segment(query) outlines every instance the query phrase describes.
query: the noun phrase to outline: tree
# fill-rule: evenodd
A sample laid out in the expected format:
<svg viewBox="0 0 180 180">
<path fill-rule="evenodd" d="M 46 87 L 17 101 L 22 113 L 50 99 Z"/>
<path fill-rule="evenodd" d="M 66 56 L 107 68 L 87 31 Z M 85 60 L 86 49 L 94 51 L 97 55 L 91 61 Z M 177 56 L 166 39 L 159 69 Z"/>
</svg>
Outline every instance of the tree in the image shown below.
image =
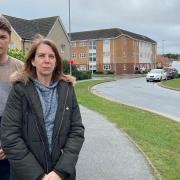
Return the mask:
<svg viewBox="0 0 180 180">
<path fill-rule="evenodd" d="M 170 54 L 165 54 L 164 56 L 169 58 L 170 59 L 178 59 L 178 58 L 180 55 L 176 54 L 174 54 L 168 53 Z"/>
</svg>

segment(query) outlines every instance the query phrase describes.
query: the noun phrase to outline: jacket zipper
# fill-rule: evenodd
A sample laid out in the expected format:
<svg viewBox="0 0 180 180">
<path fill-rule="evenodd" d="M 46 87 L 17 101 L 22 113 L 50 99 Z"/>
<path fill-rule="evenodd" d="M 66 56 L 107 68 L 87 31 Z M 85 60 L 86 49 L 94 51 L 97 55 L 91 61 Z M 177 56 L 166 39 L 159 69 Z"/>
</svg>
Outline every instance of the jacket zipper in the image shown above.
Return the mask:
<svg viewBox="0 0 180 180">
<path fill-rule="evenodd" d="M 42 136 L 39 129 L 36 118 L 35 117 L 35 122 L 39 135 L 41 140 L 43 144 L 45 154 L 46 168 L 46 172 L 47 174 L 49 169 L 48 166 L 47 153 L 46 154 L 45 144 L 43 140 Z"/>
<path fill-rule="evenodd" d="M 57 138 L 60 132 L 60 131 L 64 117 L 64 115 L 66 107 L 67 98 L 69 93 L 69 87 L 68 87 L 66 96 L 64 105 L 63 110 L 62 118 L 61 119 L 61 123 L 58 129 L 58 131 L 54 140 L 52 147 L 52 152 L 53 150 L 53 146 L 54 148 L 55 141 Z M 61 149 L 61 151 L 62 151 L 62 150 Z"/>
</svg>

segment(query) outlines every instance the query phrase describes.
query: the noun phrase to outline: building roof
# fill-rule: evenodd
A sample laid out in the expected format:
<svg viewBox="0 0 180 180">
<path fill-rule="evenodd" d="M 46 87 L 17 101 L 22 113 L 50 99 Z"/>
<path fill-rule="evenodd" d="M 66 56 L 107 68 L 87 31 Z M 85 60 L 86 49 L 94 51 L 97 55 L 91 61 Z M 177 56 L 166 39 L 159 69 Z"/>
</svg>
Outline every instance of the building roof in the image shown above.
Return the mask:
<svg viewBox="0 0 180 180">
<path fill-rule="evenodd" d="M 124 35 L 132 37 L 132 38 L 144 41 L 147 41 L 152 43 L 156 43 L 157 42 L 145 36 L 138 34 L 133 33 L 122 29 L 117 28 L 113 28 L 111 29 L 107 29 L 95 30 L 89 31 L 77 32 L 71 33 L 71 41 L 83 40 L 96 39 L 97 39 L 114 38 L 120 36 L 120 35 Z"/>
<path fill-rule="evenodd" d="M 13 28 L 18 34 L 22 39 L 27 40 L 31 40 L 34 35 L 38 33 L 44 36 L 47 36 L 52 27 L 56 21 L 59 17 L 58 16 L 43 18 L 38 19 L 28 20 L 23 19 L 10 16 L 4 15 L 3 16 L 7 18 L 11 24 Z"/>
</svg>

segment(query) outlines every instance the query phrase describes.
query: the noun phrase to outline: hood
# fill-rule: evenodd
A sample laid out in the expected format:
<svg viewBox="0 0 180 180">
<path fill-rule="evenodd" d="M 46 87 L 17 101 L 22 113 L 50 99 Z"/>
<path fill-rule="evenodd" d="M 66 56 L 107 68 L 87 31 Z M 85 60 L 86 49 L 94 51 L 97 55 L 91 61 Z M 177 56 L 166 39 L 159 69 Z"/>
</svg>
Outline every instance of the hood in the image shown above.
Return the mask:
<svg viewBox="0 0 180 180">
<path fill-rule="evenodd" d="M 31 78 L 26 72 L 22 70 L 23 71 L 17 71 L 12 74 L 10 78 L 10 82 L 13 84 L 17 83 L 15 82 L 20 82 L 24 84 L 25 86 Z M 73 76 L 69 75 L 65 75 L 63 74 L 60 78 L 59 76 L 59 80 L 65 80 L 63 81 L 68 82 L 74 86 L 76 83 L 76 78 Z"/>
</svg>

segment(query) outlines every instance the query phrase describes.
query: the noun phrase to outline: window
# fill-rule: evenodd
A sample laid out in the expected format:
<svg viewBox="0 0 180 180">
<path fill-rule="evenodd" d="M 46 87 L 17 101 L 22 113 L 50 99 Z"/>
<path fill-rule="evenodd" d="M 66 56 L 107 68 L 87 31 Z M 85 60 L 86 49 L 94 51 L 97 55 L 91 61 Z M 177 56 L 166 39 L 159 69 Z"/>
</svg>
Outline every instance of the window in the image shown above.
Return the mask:
<svg viewBox="0 0 180 180">
<path fill-rule="evenodd" d="M 103 70 L 111 70 L 111 65 L 104 65 L 103 68 Z"/>
<path fill-rule="evenodd" d="M 86 56 L 86 54 L 84 53 L 80 53 L 80 58 L 85 58 Z"/>
<path fill-rule="evenodd" d="M 76 53 L 72 53 L 72 58 L 76 58 Z"/>
<path fill-rule="evenodd" d="M 106 39 L 105 39 L 103 43 L 108 45 L 110 42 L 110 40 Z"/>
<path fill-rule="evenodd" d="M 80 41 L 79 44 L 80 47 L 86 46 L 86 42 L 84 41 Z"/>
<path fill-rule="evenodd" d="M 14 49 L 14 44 L 15 43 L 11 42 L 9 44 L 9 49 Z"/>
<path fill-rule="evenodd" d="M 89 49 L 96 49 L 96 41 L 94 40 L 90 40 L 89 43 Z"/>
<path fill-rule="evenodd" d="M 89 61 L 91 62 L 94 61 L 92 62 L 96 61 L 96 53 L 89 53 Z"/>
<path fill-rule="evenodd" d="M 65 44 L 61 44 L 61 53 L 64 53 L 65 49 Z"/>
<path fill-rule="evenodd" d="M 76 47 L 76 42 L 71 42 L 71 47 Z"/>
<path fill-rule="evenodd" d="M 123 56 L 126 57 L 127 55 L 127 54 L 124 50 L 123 52 Z"/>
<path fill-rule="evenodd" d="M 91 66 L 93 65 L 89 65 L 89 70 L 97 70 L 96 69 L 96 65 Z M 92 68 L 93 68 L 94 69 L 92 69 Z"/>
<path fill-rule="evenodd" d="M 124 71 L 127 70 L 127 64 L 124 64 Z"/>
<path fill-rule="evenodd" d="M 104 57 L 105 56 L 109 56 L 108 57 L 110 56 L 110 52 L 103 52 Z"/>
</svg>

